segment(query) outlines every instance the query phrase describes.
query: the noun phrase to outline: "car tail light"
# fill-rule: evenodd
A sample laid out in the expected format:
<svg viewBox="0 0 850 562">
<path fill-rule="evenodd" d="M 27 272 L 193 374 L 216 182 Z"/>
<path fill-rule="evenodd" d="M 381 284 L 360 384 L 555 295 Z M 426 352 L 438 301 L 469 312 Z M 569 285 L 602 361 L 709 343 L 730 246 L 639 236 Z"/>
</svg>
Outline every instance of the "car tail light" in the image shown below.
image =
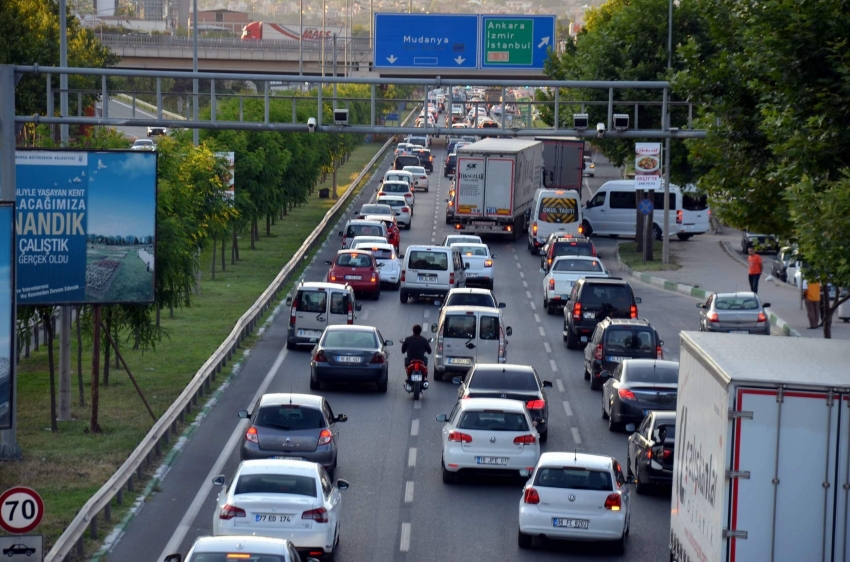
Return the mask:
<svg viewBox="0 0 850 562">
<path fill-rule="evenodd" d="M 579 234 L 583 234 L 584 230 L 584 228 L 581 224 L 578 228 L 578 232 Z"/>
<path fill-rule="evenodd" d="M 503 329 L 500 328 L 499 344 L 498 351 L 498 357 L 501 359 L 505 358 L 506 348 L 505 343 L 505 335 Z"/>
<path fill-rule="evenodd" d="M 601 344 L 597 344 L 594 356 L 596 360 L 602 360 L 603 356 L 603 345 Z"/>
<path fill-rule="evenodd" d="M 299 300 L 295 299 L 291 307 L 290 316 L 290 326 L 295 326 L 296 322 L 296 310 L 298 305 L 298 301 Z"/>
<path fill-rule="evenodd" d="M 659 345 L 660 346 L 656 346 L 656 353 L 657 359 L 663 359 L 663 350 L 661 346 Z"/>
<path fill-rule="evenodd" d="M 373 356 L 370 362 L 370 364 L 381 364 L 385 363 L 385 360 L 382 354 L 376 352 Z"/>
<path fill-rule="evenodd" d="M 353 306 L 349 298 L 349 301 L 347 305 L 347 324 L 350 324 L 349 325 L 353 324 L 354 317 L 354 313 Z"/>
<path fill-rule="evenodd" d="M 551 257 L 547 258 L 548 265 L 551 266 L 553 259 L 554 258 Z"/>
<path fill-rule="evenodd" d="M 534 435 L 529 434 L 527 435 L 517 436 L 513 441 L 514 444 L 535 444 L 537 440 Z"/>
<path fill-rule="evenodd" d="M 718 314 L 715 312 L 713 312 L 708 315 L 707 314 L 707 319 L 711 322 L 717 323 L 719 320 Z"/>
<path fill-rule="evenodd" d="M 578 303 L 574 303 L 573 310 L 573 317 L 576 321 L 577 320 L 581 318 L 581 304 L 577 302 Z"/>
<path fill-rule="evenodd" d="M 539 504 L 540 500 L 538 492 L 533 488 L 530 487 L 525 489 L 524 493 L 523 498 L 524 503 L 531 504 Z"/>
<path fill-rule="evenodd" d="M 527 409 L 532 410 L 541 410 L 545 408 L 545 400 L 539 399 L 531 400 L 526 403 Z"/>
<path fill-rule="evenodd" d="M 472 443 L 472 437 L 468 434 L 453 430 L 449 433 L 448 440 L 453 442 Z"/>
<path fill-rule="evenodd" d="M 329 282 L 336 282 L 337 278 L 333 272 L 329 272 L 328 277 Z"/>
<path fill-rule="evenodd" d="M 420 176 L 419 179 L 427 179 L 427 176 Z"/>
<path fill-rule="evenodd" d="M 682 224 L 683 222 L 683 211 L 679 210 L 676 215 L 676 223 L 678 224 Z"/>
<path fill-rule="evenodd" d="M 219 514 L 219 519 L 225 520 L 229 520 L 235 517 L 246 517 L 246 511 L 240 508 L 229 504 L 225 504 L 222 508 Z"/>
<path fill-rule="evenodd" d="M 552 289 L 553 291 L 555 287 L 555 283 L 554 278 L 550 278 L 548 284 L 550 292 Z"/>
<path fill-rule="evenodd" d="M 631 305 L 630 308 L 630 318 L 637 318 L 638 316 L 638 310 L 636 305 Z"/>
<path fill-rule="evenodd" d="M 618 389 L 618 394 L 621 399 L 633 400 L 637 400 L 634 394 L 631 390 L 623 388 Z"/>
<path fill-rule="evenodd" d="M 511 232 L 513 231 L 513 227 L 510 225 L 503 227 L 503 230 L 507 232 Z"/>
<path fill-rule="evenodd" d="M 442 354 L 443 350 L 443 332 L 442 327 L 441 327 L 438 333 L 437 340 L 437 348 L 436 353 L 438 354 Z"/>
<path fill-rule="evenodd" d="M 458 223 L 459 224 L 455 224 L 454 227 L 456 230 L 460 230 L 462 227 L 462 225 Z"/>
<path fill-rule="evenodd" d="M 371 275 L 371 282 L 373 283 L 377 281 L 377 273 L 373 272 Z"/>
<path fill-rule="evenodd" d="M 532 223 L 532 233 L 535 237 L 537 235 L 538 231 L 538 225 L 536 221 Z"/>
<path fill-rule="evenodd" d="M 758 313 L 757 322 L 761 323 L 762 322 L 766 322 L 768 319 L 766 315 L 762 312 L 760 312 Z"/>
<path fill-rule="evenodd" d="M 245 439 L 253 443 L 258 444 L 258 433 L 256 427 L 252 426 L 246 432 Z"/>
<path fill-rule="evenodd" d="M 613 511 L 619 511 L 621 508 L 621 498 L 619 493 L 610 493 L 607 497 L 605 501 L 604 508 Z"/>
<path fill-rule="evenodd" d="M 402 207 L 401 211 L 404 213 L 408 213 L 410 212 L 410 208 L 406 207 Z"/>
<path fill-rule="evenodd" d="M 328 512 L 323 506 L 319 508 L 303 512 L 302 516 L 302 520 L 305 519 L 312 520 L 319 523 L 329 523 Z"/>
<path fill-rule="evenodd" d="M 672 457 L 672 450 L 668 449 L 664 449 L 662 453 L 662 458 L 666 460 Z"/>
<path fill-rule="evenodd" d="M 319 435 L 318 441 L 318 445 L 327 445 L 333 440 L 333 436 L 330 430 L 324 428 Z"/>
<path fill-rule="evenodd" d="M 453 206 L 453 201 L 451 200 L 448 201 L 448 206 L 451 207 Z"/>
<path fill-rule="evenodd" d="M 325 354 L 323 350 L 319 350 L 314 354 L 313 361 L 318 362 L 327 362 L 327 359 Z"/>
<path fill-rule="evenodd" d="M 450 274 L 449 282 L 450 280 L 450 285 L 454 285 L 455 281 L 455 275 L 452 271 Z"/>
</svg>

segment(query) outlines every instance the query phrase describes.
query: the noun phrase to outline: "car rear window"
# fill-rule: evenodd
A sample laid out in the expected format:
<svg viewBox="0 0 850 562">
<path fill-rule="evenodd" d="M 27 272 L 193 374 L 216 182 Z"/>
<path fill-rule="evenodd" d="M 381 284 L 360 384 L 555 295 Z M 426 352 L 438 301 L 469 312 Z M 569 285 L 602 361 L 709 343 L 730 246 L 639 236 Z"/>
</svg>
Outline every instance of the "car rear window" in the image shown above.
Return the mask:
<svg viewBox="0 0 850 562">
<path fill-rule="evenodd" d="M 450 164 L 454 164 L 456 163 L 457 155 L 455 154 L 449 154 L 447 162 Z"/>
<path fill-rule="evenodd" d="M 678 367 L 662 366 L 646 366 L 642 365 L 639 367 L 631 366 L 626 369 L 626 379 L 632 382 L 668 384 L 678 384 Z"/>
<path fill-rule="evenodd" d="M 354 225 L 349 225 L 345 236 L 350 238 L 358 236 L 374 236 L 383 237 L 384 235 L 383 229 L 379 226 L 366 224 L 358 224 Z"/>
<path fill-rule="evenodd" d="M 500 338 L 499 323 L 499 317 L 482 315 L 480 319 L 480 326 L 479 337 L 483 340 L 497 340 Z"/>
<path fill-rule="evenodd" d="M 684 193 L 682 203 L 684 210 L 691 211 L 702 211 L 708 209 L 707 196 L 705 195 L 690 193 Z"/>
<path fill-rule="evenodd" d="M 377 348 L 377 340 L 374 333 L 370 331 L 348 331 L 336 330 L 334 331 L 328 331 L 322 343 L 324 347 L 366 348 Z"/>
<path fill-rule="evenodd" d="M 546 467 L 538 469 L 534 484 L 535 486 L 566 489 L 604 491 L 613 491 L 613 485 L 610 473 L 606 471 L 579 468 L 559 467 Z"/>
<path fill-rule="evenodd" d="M 400 156 L 396 158 L 394 167 L 397 169 L 401 169 L 406 166 L 415 166 L 419 165 L 419 158 L 416 156 Z"/>
<path fill-rule="evenodd" d="M 372 266 L 372 256 L 368 253 L 344 253 L 338 255 L 335 262 L 336 266 L 349 267 L 368 267 Z"/>
<path fill-rule="evenodd" d="M 619 285 L 614 285 L 586 284 L 581 295 L 581 300 L 584 305 L 599 305 L 608 304 L 618 309 L 627 309 L 632 305 L 631 292 L 627 286 Z"/>
<path fill-rule="evenodd" d="M 276 474 L 243 474 L 238 478 L 234 495 L 247 494 L 292 494 L 310 497 L 317 497 L 316 479 L 307 476 Z"/>
<path fill-rule="evenodd" d="M 326 426 L 323 415 L 319 409 L 297 405 L 285 404 L 283 405 L 276 405 L 262 406 L 255 417 L 253 425 L 260 427 L 272 428 L 292 431 L 301 430 L 320 429 Z"/>
<path fill-rule="evenodd" d="M 570 243 L 561 243 L 555 244 L 553 251 L 553 257 L 564 256 L 592 256 L 593 252 L 590 244 L 574 242 Z"/>
<path fill-rule="evenodd" d="M 475 371 L 468 385 L 470 389 L 483 390 L 498 390 L 539 391 L 539 387 L 533 373 L 526 371 L 511 371 L 507 370 L 489 371 Z"/>
<path fill-rule="evenodd" d="M 385 200 L 381 199 L 382 204 L 386 204 L 391 206 L 394 207 L 402 207 L 406 205 L 406 202 L 402 201 L 394 200 Z"/>
<path fill-rule="evenodd" d="M 330 314 L 347 314 L 348 294 L 337 291 L 333 291 L 331 297 Z"/>
<path fill-rule="evenodd" d="M 392 183 L 382 185 L 381 191 L 387 193 L 408 193 L 409 189 L 406 183 L 404 184 Z"/>
<path fill-rule="evenodd" d="M 650 355 L 654 354 L 656 344 L 654 334 L 651 330 L 622 327 L 609 327 L 605 335 L 607 352 L 611 354 L 622 353 L 627 353 L 631 355 Z"/>
<path fill-rule="evenodd" d="M 464 256 L 474 256 L 487 257 L 487 249 L 483 247 L 469 246 L 460 246 L 454 245 L 453 247 L 457 249 Z"/>
<path fill-rule="evenodd" d="M 196 552 L 185 562 L 233 562 L 232 552 Z M 256 554 L 248 553 L 240 549 L 239 554 L 241 559 L 245 562 L 286 562 L 285 555 L 265 554 Z"/>
<path fill-rule="evenodd" d="M 408 268 L 412 269 L 425 270 L 448 271 L 448 253 L 424 250 L 413 250 L 409 252 Z"/>
<path fill-rule="evenodd" d="M 717 297 L 715 304 L 715 308 L 718 310 L 755 310 L 759 308 L 759 303 L 757 299 L 752 297 Z"/>
<path fill-rule="evenodd" d="M 458 425 L 458 429 L 493 431 L 510 431 L 515 432 L 528 431 L 528 424 L 524 415 L 519 413 L 504 412 L 498 411 L 468 411 L 463 413 Z"/>
<path fill-rule="evenodd" d="M 456 314 L 454 315 L 447 315 L 444 322 L 443 331 L 443 337 L 448 338 L 472 339 L 475 337 L 476 323 L 476 316 L 473 314 L 468 315 L 464 314 Z"/>
<path fill-rule="evenodd" d="M 582 260 L 566 258 L 562 257 L 554 263 L 553 270 L 557 271 L 572 272 L 602 272 L 603 270 L 600 262 L 596 260 Z"/>
<path fill-rule="evenodd" d="M 299 291 L 296 298 L 296 310 L 302 312 L 310 312 L 321 313 L 325 312 L 327 304 L 327 291 Z"/>
<path fill-rule="evenodd" d="M 372 248 L 367 245 L 366 246 L 358 245 L 358 249 L 368 251 L 377 259 L 392 259 L 393 255 L 392 250 L 386 249 L 376 248 Z"/>
<path fill-rule="evenodd" d="M 474 306 L 495 307 L 497 306 L 494 298 L 486 294 L 466 294 L 461 293 L 451 295 L 444 306 Z"/>
<path fill-rule="evenodd" d="M 409 177 L 405 174 L 395 174 L 389 173 L 385 175 L 384 182 L 399 182 L 408 183 Z"/>
<path fill-rule="evenodd" d="M 392 210 L 386 208 L 385 204 L 369 204 L 361 206 L 360 215 L 390 215 L 392 212 Z"/>
</svg>

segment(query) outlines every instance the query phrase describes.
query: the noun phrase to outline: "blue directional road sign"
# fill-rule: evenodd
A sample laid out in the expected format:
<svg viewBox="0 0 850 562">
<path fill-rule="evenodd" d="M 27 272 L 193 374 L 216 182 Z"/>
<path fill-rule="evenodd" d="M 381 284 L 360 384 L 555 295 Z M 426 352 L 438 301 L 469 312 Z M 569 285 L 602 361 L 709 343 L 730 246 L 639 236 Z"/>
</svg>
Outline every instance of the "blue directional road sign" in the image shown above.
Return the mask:
<svg viewBox="0 0 850 562">
<path fill-rule="evenodd" d="M 654 209 L 654 205 L 653 200 L 644 198 L 638 202 L 638 209 L 642 215 L 648 215 L 652 213 Z"/>
<path fill-rule="evenodd" d="M 399 121 L 399 114 L 397 113 L 388 113 L 385 118 L 385 121 Z"/>
<path fill-rule="evenodd" d="M 374 67 L 382 69 L 396 68 L 405 69 L 477 69 L 479 19 L 478 15 L 379 13 L 374 15 Z"/>
<path fill-rule="evenodd" d="M 481 15 L 480 54 L 481 58 L 480 69 L 542 69 L 550 48 L 554 48 L 555 36 L 555 15 L 537 16 Z"/>
</svg>

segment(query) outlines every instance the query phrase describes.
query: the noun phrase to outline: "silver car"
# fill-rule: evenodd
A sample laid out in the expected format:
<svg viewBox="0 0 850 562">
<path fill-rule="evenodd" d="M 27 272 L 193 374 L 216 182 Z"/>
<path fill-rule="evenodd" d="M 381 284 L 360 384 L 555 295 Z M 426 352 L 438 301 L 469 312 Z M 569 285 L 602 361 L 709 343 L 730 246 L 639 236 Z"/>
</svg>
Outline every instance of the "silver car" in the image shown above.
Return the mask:
<svg viewBox="0 0 850 562">
<path fill-rule="evenodd" d="M 768 316 L 764 313 L 764 308 L 769 307 L 770 303 L 762 303 L 757 295 L 751 292 L 735 292 L 733 293 L 718 293 L 711 295 L 705 303 L 699 303 L 695 306 L 700 309 L 700 331 L 748 334 L 770 335 L 770 324 Z"/>
<path fill-rule="evenodd" d="M 388 205 L 392 208 L 398 224 L 405 229 L 409 229 L 411 225 L 412 215 L 412 209 L 404 197 L 391 195 L 378 196 L 377 203 Z"/>
</svg>

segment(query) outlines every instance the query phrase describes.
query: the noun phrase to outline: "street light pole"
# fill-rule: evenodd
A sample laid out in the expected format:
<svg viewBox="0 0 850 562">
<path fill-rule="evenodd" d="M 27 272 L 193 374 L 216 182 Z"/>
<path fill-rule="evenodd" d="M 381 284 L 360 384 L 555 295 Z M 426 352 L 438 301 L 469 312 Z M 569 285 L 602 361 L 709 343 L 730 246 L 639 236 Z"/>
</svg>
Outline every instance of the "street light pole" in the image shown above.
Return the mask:
<svg viewBox="0 0 850 562">
<path fill-rule="evenodd" d="M 373 10 L 373 0 L 370 0 L 370 11 L 369 34 L 369 43 L 370 51 L 373 47 L 373 37 L 374 33 L 373 26 L 374 24 L 373 19 L 374 15 Z"/>
<path fill-rule="evenodd" d="M 665 138 L 664 157 L 665 174 L 664 185 L 664 202 L 662 248 L 662 264 L 669 264 L 670 256 L 669 240 L 670 236 L 669 229 L 670 225 L 669 208 L 670 176 L 670 139 L 669 136 Z M 673 19 L 673 0 L 668 0 L 668 42 L 667 46 L 668 54 L 668 65 L 667 63 L 668 75 L 672 67 L 672 41 Z M 670 128 L 669 104 L 667 102 L 667 91 L 665 88 L 664 93 L 664 109 L 662 117 L 662 128 L 666 133 Z"/>
<path fill-rule="evenodd" d="M 197 0 L 193 0 L 193 72 L 198 73 L 198 5 Z M 198 103 L 199 83 L 197 78 L 193 78 L 193 118 L 196 123 L 198 120 L 199 110 Z M 195 146 L 199 146 L 199 129 L 195 128 L 193 131 L 193 142 Z"/>
<path fill-rule="evenodd" d="M 326 13 L 325 0 L 322 0 L 322 40 L 321 55 L 322 59 L 321 68 L 321 76 L 324 77 L 325 75 L 325 66 L 326 62 L 325 55 L 326 33 Z M 322 88 L 323 84 L 319 84 L 319 88 Z"/>
<path fill-rule="evenodd" d="M 299 76 L 303 76 L 303 10 L 303 0 L 300 0 L 299 25 L 300 29 L 299 36 Z"/>
</svg>

